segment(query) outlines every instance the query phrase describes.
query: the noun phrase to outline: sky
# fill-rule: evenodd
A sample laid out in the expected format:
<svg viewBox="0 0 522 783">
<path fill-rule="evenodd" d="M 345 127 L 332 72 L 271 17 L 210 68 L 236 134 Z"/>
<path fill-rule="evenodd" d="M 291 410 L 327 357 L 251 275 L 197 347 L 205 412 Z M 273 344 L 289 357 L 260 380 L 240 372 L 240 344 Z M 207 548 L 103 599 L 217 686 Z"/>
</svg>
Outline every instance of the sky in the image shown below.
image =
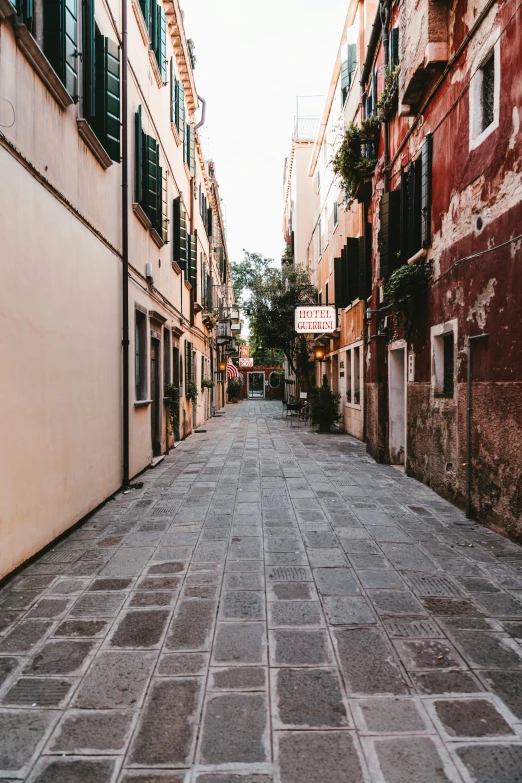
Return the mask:
<svg viewBox="0 0 522 783">
<path fill-rule="evenodd" d="M 282 230 L 284 160 L 290 151 L 297 96 L 323 96 L 300 101 L 300 114 L 321 114 L 334 65 L 349 0 L 193 0 L 182 0 L 186 36 L 194 41 L 197 60 L 195 75 L 197 91 L 207 102 L 205 126 L 200 129 L 205 155 L 214 158 L 227 225 L 227 243 L 231 261 L 241 261 L 243 248 L 279 261 L 284 249 Z"/>
</svg>

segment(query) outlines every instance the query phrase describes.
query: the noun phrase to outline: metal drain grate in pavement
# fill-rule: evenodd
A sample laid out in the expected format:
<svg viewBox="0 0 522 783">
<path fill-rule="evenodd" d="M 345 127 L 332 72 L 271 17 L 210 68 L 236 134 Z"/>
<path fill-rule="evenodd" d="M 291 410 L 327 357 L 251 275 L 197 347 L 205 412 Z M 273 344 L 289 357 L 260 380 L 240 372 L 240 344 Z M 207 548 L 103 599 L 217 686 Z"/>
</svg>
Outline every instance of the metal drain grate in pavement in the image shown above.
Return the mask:
<svg viewBox="0 0 522 783">
<path fill-rule="evenodd" d="M 307 580 L 307 572 L 305 568 L 291 567 L 275 567 L 268 570 L 268 578 L 277 581 L 303 581 Z"/>
<path fill-rule="evenodd" d="M 385 622 L 385 628 L 391 637 L 400 638 L 425 638 L 440 637 L 444 635 L 435 623 L 430 620 L 418 619 L 420 620 L 397 620 Z"/>
<path fill-rule="evenodd" d="M 410 575 L 402 574 L 408 584 L 417 595 L 426 596 L 461 596 L 462 592 L 447 578 L 440 576 L 432 576 Z"/>
</svg>

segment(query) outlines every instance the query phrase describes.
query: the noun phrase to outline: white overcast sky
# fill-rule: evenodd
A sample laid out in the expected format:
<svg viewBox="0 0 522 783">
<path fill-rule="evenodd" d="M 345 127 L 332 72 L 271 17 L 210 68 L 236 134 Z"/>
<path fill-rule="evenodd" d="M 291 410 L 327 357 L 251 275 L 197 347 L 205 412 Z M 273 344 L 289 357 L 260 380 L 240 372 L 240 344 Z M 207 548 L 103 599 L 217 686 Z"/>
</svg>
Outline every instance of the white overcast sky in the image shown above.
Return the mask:
<svg viewBox="0 0 522 783">
<path fill-rule="evenodd" d="M 200 131 L 206 155 L 213 157 L 226 212 L 228 248 L 231 261 L 241 261 L 243 248 L 279 260 L 284 248 L 282 233 L 283 189 L 282 183 L 284 159 L 289 155 L 297 95 L 326 95 L 348 6 L 348 0 L 182 0 L 186 35 L 194 40 L 197 61 L 195 76 L 198 93 L 207 101 L 206 125 Z M 302 102 L 300 113 L 321 114 L 324 99 L 315 99 L 315 111 Z"/>
</svg>

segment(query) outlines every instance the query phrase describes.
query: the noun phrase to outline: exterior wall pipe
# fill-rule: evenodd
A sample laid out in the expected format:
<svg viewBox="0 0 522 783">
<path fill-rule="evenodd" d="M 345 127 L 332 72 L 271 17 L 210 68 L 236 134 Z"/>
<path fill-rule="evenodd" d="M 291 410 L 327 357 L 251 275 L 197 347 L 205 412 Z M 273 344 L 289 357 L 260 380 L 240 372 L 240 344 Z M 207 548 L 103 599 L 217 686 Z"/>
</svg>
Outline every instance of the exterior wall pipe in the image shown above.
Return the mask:
<svg viewBox="0 0 522 783">
<path fill-rule="evenodd" d="M 121 66 L 122 80 L 122 157 L 121 161 L 122 171 L 122 200 L 121 204 L 122 214 L 122 394 L 123 416 L 122 428 L 123 444 L 123 486 L 127 486 L 129 482 L 130 458 L 129 383 L 129 261 L 128 193 L 128 125 L 127 121 L 128 107 L 128 95 L 127 10 L 128 0 L 122 0 Z"/>
<path fill-rule="evenodd" d="M 467 356 L 467 406 L 466 429 L 466 512 L 467 518 L 472 518 L 471 483 L 472 477 L 471 435 L 472 394 L 472 346 L 474 341 L 489 338 L 489 334 L 484 333 L 477 335 L 468 337 Z"/>
<path fill-rule="evenodd" d="M 384 66 L 386 73 L 386 68 L 389 64 L 389 26 L 391 6 L 390 0 L 381 0 L 380 5 L 380 10 L 382 29 L 382 40 L 384 52 Z M 384 125 L 384 148 L 383 175 L 384 193 L 388 192 L 389 188 L 389 171 L 388 167 L 389 161 L 389 121 L 385 118 Z M 376 102 L 376 96 L 372 99 Z"/>
<path fill-rule="evenodd" d="M 366 83 L 370 72 L 382 25 L 380 7 L 377 10 L 375 19 L 373 23 L 370 38 L 367 49 L 366 55 L 361 73 L 360 84 L 363 92 L 364 92 Z"/>
<path fill-rule="evenodd" d="M 200 121 L 195 125 L 195 130 L 198 130 L 205 123 L 206 111 L 206 101 L 199 94 L 198 97 L 199 102 L 201 102 L 202 106 L 202 113 Z"/>
</svg>

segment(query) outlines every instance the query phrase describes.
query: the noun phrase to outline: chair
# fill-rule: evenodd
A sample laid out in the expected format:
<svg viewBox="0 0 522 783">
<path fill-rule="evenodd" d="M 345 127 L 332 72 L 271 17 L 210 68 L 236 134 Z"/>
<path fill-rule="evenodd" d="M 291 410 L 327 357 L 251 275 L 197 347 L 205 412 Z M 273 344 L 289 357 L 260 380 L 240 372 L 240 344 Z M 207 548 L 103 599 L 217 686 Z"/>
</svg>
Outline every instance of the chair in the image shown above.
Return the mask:
<svg viewBox="0 0 522 783">
<path fill-rule="evenodd" d="M 288 418 L 289 420 L 292 427 L 294 418 L 297 422 L 297 426 L 299 427 L 300 419 L 300 412 L 302 407 L 302 403 L 299 402 L 295 403 L 287 403 L 286 422 L 288 427 Z"/>
</svg>

